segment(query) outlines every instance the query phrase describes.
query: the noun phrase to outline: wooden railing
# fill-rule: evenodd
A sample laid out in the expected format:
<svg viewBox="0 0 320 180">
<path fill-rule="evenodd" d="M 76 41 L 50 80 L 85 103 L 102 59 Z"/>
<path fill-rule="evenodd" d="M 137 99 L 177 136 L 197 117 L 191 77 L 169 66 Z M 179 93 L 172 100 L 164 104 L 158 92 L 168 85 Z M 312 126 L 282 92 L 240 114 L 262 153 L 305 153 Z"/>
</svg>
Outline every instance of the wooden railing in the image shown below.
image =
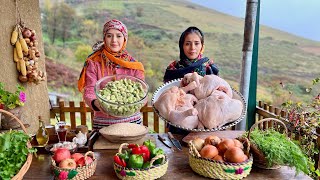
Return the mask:
<svg viewBox="0 0 320 180">
<path fill-rule="evenodd" d="M 50 118 L 54 119 L 55 118 L 59 118 L 59 120 L 66 121 L 67 119 L 70 121 L 71 129 L 75 129 L 77 125 L 87 125 L 88 123 L 88 119 L 91 124 L 92 124 L 93 116 L 93 112 L 90 107 L 86 106 L 86 105 L 82 100 L 78 106 L 75 106 L 75 102 L 72 101 L 68 102 L 60 101 L 57 106 L 53 106 L 51 109 L 50 114 Z M 152 107 L 150 106 L 145 106 L 139 111 L 142 113 L 143 121 L 143 125 L 150 127 L 153 126 L 153 130 L 156 132 L 167 131 L 167 127 L 166 129 L 162 121 L 159 121 L 159 116 L 154 112 Z M 80 122 L 78 124 L 77 122 L 77 118 L 80 118 Z M 160 130 L 161 124 L 165 128 Z M 150 118 L 152 116 L 153 120 L 149 122 Z M 89 115 L 89 120 L 88 118 Z"/>
</svg>

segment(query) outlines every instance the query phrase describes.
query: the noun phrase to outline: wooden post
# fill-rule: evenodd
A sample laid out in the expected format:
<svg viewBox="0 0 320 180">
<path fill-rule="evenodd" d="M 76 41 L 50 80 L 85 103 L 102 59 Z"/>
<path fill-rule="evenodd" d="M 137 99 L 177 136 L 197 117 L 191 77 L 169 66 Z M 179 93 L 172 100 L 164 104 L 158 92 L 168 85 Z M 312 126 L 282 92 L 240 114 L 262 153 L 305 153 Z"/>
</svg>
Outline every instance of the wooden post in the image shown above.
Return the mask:
<svg viewBox="0 0 320 180">
<path fill-rule="evenodd" d="M 256 21 L 257 9 L 259 1 L 257 0 L 247 0 L 246 11 L 245 21 L 244 34 L 243 50 L 242 63 L 241 79 L 240 86 L 240 91 L 246 101 L 247 105 L 249 101 L 249 95 L 250 79 L 251 73 L 253 44 L 255 31 Z M 236 130 L 245 130 L 247 124 L 245 120 L 236 125 Z"/>
</svg>

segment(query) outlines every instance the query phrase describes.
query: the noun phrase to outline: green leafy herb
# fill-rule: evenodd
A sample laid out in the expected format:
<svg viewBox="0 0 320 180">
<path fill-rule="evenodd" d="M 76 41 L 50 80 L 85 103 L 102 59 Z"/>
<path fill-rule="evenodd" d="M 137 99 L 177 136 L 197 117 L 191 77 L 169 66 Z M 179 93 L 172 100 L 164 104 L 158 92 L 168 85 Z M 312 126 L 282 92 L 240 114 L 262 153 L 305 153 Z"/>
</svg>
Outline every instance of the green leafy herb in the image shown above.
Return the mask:
<svg viewBox="0 0 320 180">
<path fill-rule="evenodd" d="M 284 134 L 278 132 L 273 129 L 269 129 L 263 131 L 256 129 L 250 133 L 250 139 L 264 154 L 269 166 L 272 166 L 272 164 L 285 165 L 296 168 L 296 173 L 303 172 L 306 174 L 310 173 L 309 169 L 312 164 L 309 160 L 307 156 L 303 153 L 299 146 L 292 141 Z"/>
<path fill-rule="evenodd" d="M 0 179 L 7 180 L 11 179 L 14 175 L 16 175 L 25 162 L 27 158 L 28 153 L 35 153 L 36 149 L 27 147 L 27 142 L 31 139 L 28 135 L 23 132 L 19 131 L 8 131 L 8 132 L 0 134 Z"/>
</svg>

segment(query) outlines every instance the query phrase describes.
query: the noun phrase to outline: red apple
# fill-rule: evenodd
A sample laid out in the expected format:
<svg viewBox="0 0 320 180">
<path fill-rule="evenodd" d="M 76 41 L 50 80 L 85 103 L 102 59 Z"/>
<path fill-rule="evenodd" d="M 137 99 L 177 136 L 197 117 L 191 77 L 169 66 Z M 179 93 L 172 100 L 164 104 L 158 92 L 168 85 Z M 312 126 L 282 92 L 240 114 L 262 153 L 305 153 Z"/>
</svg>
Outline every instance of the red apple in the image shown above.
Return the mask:
<svg viewBox="0 0 320 180">
<path fill-rule="evenodd" d="M 69 169 L 75 169 L 77 166 L 76 161 L 75 163 L 74 159 L 68 158 L 69 159 L 65 159 L 60 162 L 59 165 L 60 168 Z"/>
<path fill-rule="evenodd" d="M 86 156 L 85 159 L 85 164 L 87 165 L 92 163 L 93 161 L 93 160 L 90 156 Z"/>
<path fill-rule="evenodd" d="M 53 159 L 54 159 L 56 163 L 60 163 L 63 160 L 71 158 L 71 154 L 69 150 L 65 148 L 59 148 L 54 152 Z"/>
<path fill-rule="evenodd" d="M 71 158 L 75 160 L 77 162 L 80 158 L 84 157 L 84 155 L 80 153 L 75 153 L 71 155 Z"/>
<path fill-rule="evenodd" d="M 82 157 L 76 161 L 76 164 L 80 167 L 85 166 L 86 165 L 85 161 L 85 157 L 84 156 Z"/>
</svg>

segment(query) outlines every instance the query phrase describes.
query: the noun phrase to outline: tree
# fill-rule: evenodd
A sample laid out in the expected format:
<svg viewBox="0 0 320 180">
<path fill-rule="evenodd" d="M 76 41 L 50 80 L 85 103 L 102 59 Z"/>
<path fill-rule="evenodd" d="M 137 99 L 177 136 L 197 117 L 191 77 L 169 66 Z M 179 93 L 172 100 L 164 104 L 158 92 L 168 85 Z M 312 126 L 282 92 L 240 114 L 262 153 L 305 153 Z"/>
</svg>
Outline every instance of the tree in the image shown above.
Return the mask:
<svg viewBox="0 0 320 180">
<path fill-rule="evenodd" d="M 59 30 L 58 28 L 59 35 L 63 42 L 63 47 L 65 47 L 65 43 L 67 39 L 71 36 L 71 28 L 72 26 L 76 15 L 75 10 L 68 5 L 64 3 L 60 3 L 60 5 L 58 11 L 58 18 L 60 22 L 59 23 Z"/>
<path fill-rule="evenodd" d="M 47 32 L 52 44 L 55 42 L 56 38 L 60 38 L 63 42 L 64 47 L 65 43 L 68 38 L 70 38 L 72 30 L 71 29 L 73 28 L 71 28 L 74 23 L 74 19 L 77 19 L 76 16 L 75 10 L 68 5 L 62 2 L 60 3 L 56 3 L 51 7 L 48 5 L 46 5 L 46 9 L 43 13 L 48 13 L 44 15 L 47 21 Z"/>
</svg>

